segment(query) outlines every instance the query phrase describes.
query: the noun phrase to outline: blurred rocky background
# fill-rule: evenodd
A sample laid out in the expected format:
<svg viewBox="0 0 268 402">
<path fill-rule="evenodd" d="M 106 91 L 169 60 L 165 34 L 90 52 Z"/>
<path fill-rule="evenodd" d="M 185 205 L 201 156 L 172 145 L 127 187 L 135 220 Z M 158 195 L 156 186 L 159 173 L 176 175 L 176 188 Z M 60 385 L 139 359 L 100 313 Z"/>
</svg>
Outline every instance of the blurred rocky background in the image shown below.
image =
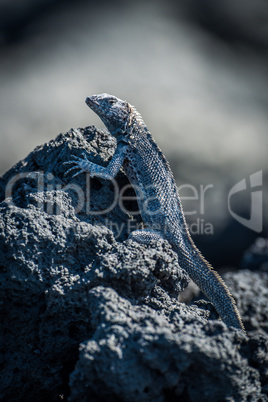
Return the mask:
<svg viewBox="0 0 268 402">
<path fill-rule="evenodd" d="M 93 124 L 102 128 L 102 123 L 84 104 L 86 96 L 96 93 L 107 92 L 129 101 L 139 110 L 156 140 L 169 160 L 179 186 L 187 219 L 192 226 L 192 232 L 201 250 L 214 265 L 230 265 L 238 262 L 243 252 L 257 236 L 264 235 L 267 228 L 267 184 L 268 162 L 267 158 L 268 140 L 268 3 L 257 0 L 225 1 L 217 4 L 211 0 L 183 0 L 176 2 L 166 0 L 125 2 L 121 1 L 59 0 L 0 0 L 0 115 L 1 129 L 0 166 L 1 174 L 29 153 L 34 147 L 51 139 L 73 127 L 82 127 Z M 257 214 L 262 223 L 257 232 L 241 224 L 231 215 L 230 211 L 249 220 L 252 202 L 249 176 L 260 171 L 259 184 L 256 188 L 263 199 L 263 217 L 259 206 Z M 233 187 L 244 178 L 247 189 L 233 193 L 228 209 L 228 194 Z"/>
</svg>

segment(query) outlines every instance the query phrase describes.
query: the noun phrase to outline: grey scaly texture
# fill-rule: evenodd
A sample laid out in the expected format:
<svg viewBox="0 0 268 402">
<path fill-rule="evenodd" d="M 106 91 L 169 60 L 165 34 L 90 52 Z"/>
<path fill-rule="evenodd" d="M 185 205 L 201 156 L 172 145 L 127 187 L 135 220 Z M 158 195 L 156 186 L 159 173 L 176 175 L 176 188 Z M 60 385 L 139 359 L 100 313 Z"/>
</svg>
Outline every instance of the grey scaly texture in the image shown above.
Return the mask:
<svg viewBox="0 0 268 402">
<path fill-rule="evenodd" d="M 151 239 L 163 238 L 168 240 L 172 247 L 178 255 L 180 264 L 213 304 L 222 319 L 227 325 L 240 329 L 244 329 L 238 310 L 231 294 L 221 277 L 212 268 L 195 245 L 190 235 L 186 222 L 175 181 L 169 164 L 147 128 L 139 113 L 128 103 L 108 94 L 88 96 L 86 103 L 102 120 L 111 134 L 117 138 L 117 148 L 107 167 L 103 167 L 88 161 L 84 153 L 82 159 L 74 155 L 74 160 L 66 162 L 75 164 L 65 174 L 75 169 L 79 169 L 73 176 L 77 175 L 83 172 L 90 172 L 90 175 L 110 180 L 115 177 L 122 166 L 136 192 L 140 212 L 146 229 L 132 232 L 129 238 L 147 245 Z"/>
</svg>

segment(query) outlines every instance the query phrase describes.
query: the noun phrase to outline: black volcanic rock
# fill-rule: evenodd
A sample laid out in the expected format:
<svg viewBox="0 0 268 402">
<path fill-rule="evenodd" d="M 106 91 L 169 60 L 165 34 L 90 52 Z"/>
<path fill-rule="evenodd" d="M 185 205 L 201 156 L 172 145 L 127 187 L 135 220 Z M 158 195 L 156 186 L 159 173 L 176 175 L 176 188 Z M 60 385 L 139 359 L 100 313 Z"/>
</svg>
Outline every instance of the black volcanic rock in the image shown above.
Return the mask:
<svg viewBox="0 0 268 402">
<path fill-rule="evenodd" d="M 141 223 L 135 199 L 129 198 L 134 194 L 123 172 L 119 173 L 114 184 L 104 180 L 90 179 L 85 173 L 74 178 L 64 174 L 70 166 L 62 164 L 85 151 L 91 161 L 105 165 L 114 152 L 115 142 L 108 134 L 92 127 L 62 133 L 54 140 L 37 148 L 24 160 L 20 162 L 0 179 L 1 192 L 0 215 L 1 335 L 1 401 L 54 401 L 65 400 L 76 401 L 165 401 L 266 400 L 267 386 L 267 327 L 265 323 L 267 298 L 264 288 L 267 278 L 259 277 L 267 273 L 243 271 L 225 276 L 241 308 L 250 337 L 234 329 L 229 329 L 219 320 L 211 304 L 204 302 L 189 306 L 178 301 L 179 294 L 188 285 L 188 275 L 180 268 L 177 256 L 166 241 L 154 243 L 149 247 L 127 240 L 127 234 Z M 261 301 L 253 302 L 257 294 L 261 294 Z"/>
</svg>

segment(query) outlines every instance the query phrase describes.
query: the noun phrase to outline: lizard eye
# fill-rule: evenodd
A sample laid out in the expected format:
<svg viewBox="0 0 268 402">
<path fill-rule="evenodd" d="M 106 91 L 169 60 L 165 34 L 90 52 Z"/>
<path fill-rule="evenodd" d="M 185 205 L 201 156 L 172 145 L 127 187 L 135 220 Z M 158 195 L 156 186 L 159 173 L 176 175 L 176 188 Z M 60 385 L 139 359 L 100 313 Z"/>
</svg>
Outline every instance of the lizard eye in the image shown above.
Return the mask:
<svg viewBox="0 0 268 402">
<path fill-rule="evenodd" d="M 109 99 L 109 104 L 111 105 L 115 103 L 116 101 L 116 99 Z"/>
</svg>

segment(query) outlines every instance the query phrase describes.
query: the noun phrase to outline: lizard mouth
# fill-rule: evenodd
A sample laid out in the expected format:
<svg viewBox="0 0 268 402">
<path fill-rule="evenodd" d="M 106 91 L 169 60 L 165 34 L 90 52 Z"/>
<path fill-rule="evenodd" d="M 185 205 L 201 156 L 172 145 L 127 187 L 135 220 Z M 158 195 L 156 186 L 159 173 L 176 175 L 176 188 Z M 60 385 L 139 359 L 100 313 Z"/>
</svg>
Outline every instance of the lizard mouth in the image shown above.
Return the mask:
<svg viewBox="0 0 268 402">
<path fill-rule="evenodd" d="M 87 97 L 85 102 L 86 102 L 87 105 L 91 108 L 93 108 L 100 105 L 98 101 L 96 100 L 96 96 L 92 95 L 94 96 L 88 97 Z"/>
</svg>

